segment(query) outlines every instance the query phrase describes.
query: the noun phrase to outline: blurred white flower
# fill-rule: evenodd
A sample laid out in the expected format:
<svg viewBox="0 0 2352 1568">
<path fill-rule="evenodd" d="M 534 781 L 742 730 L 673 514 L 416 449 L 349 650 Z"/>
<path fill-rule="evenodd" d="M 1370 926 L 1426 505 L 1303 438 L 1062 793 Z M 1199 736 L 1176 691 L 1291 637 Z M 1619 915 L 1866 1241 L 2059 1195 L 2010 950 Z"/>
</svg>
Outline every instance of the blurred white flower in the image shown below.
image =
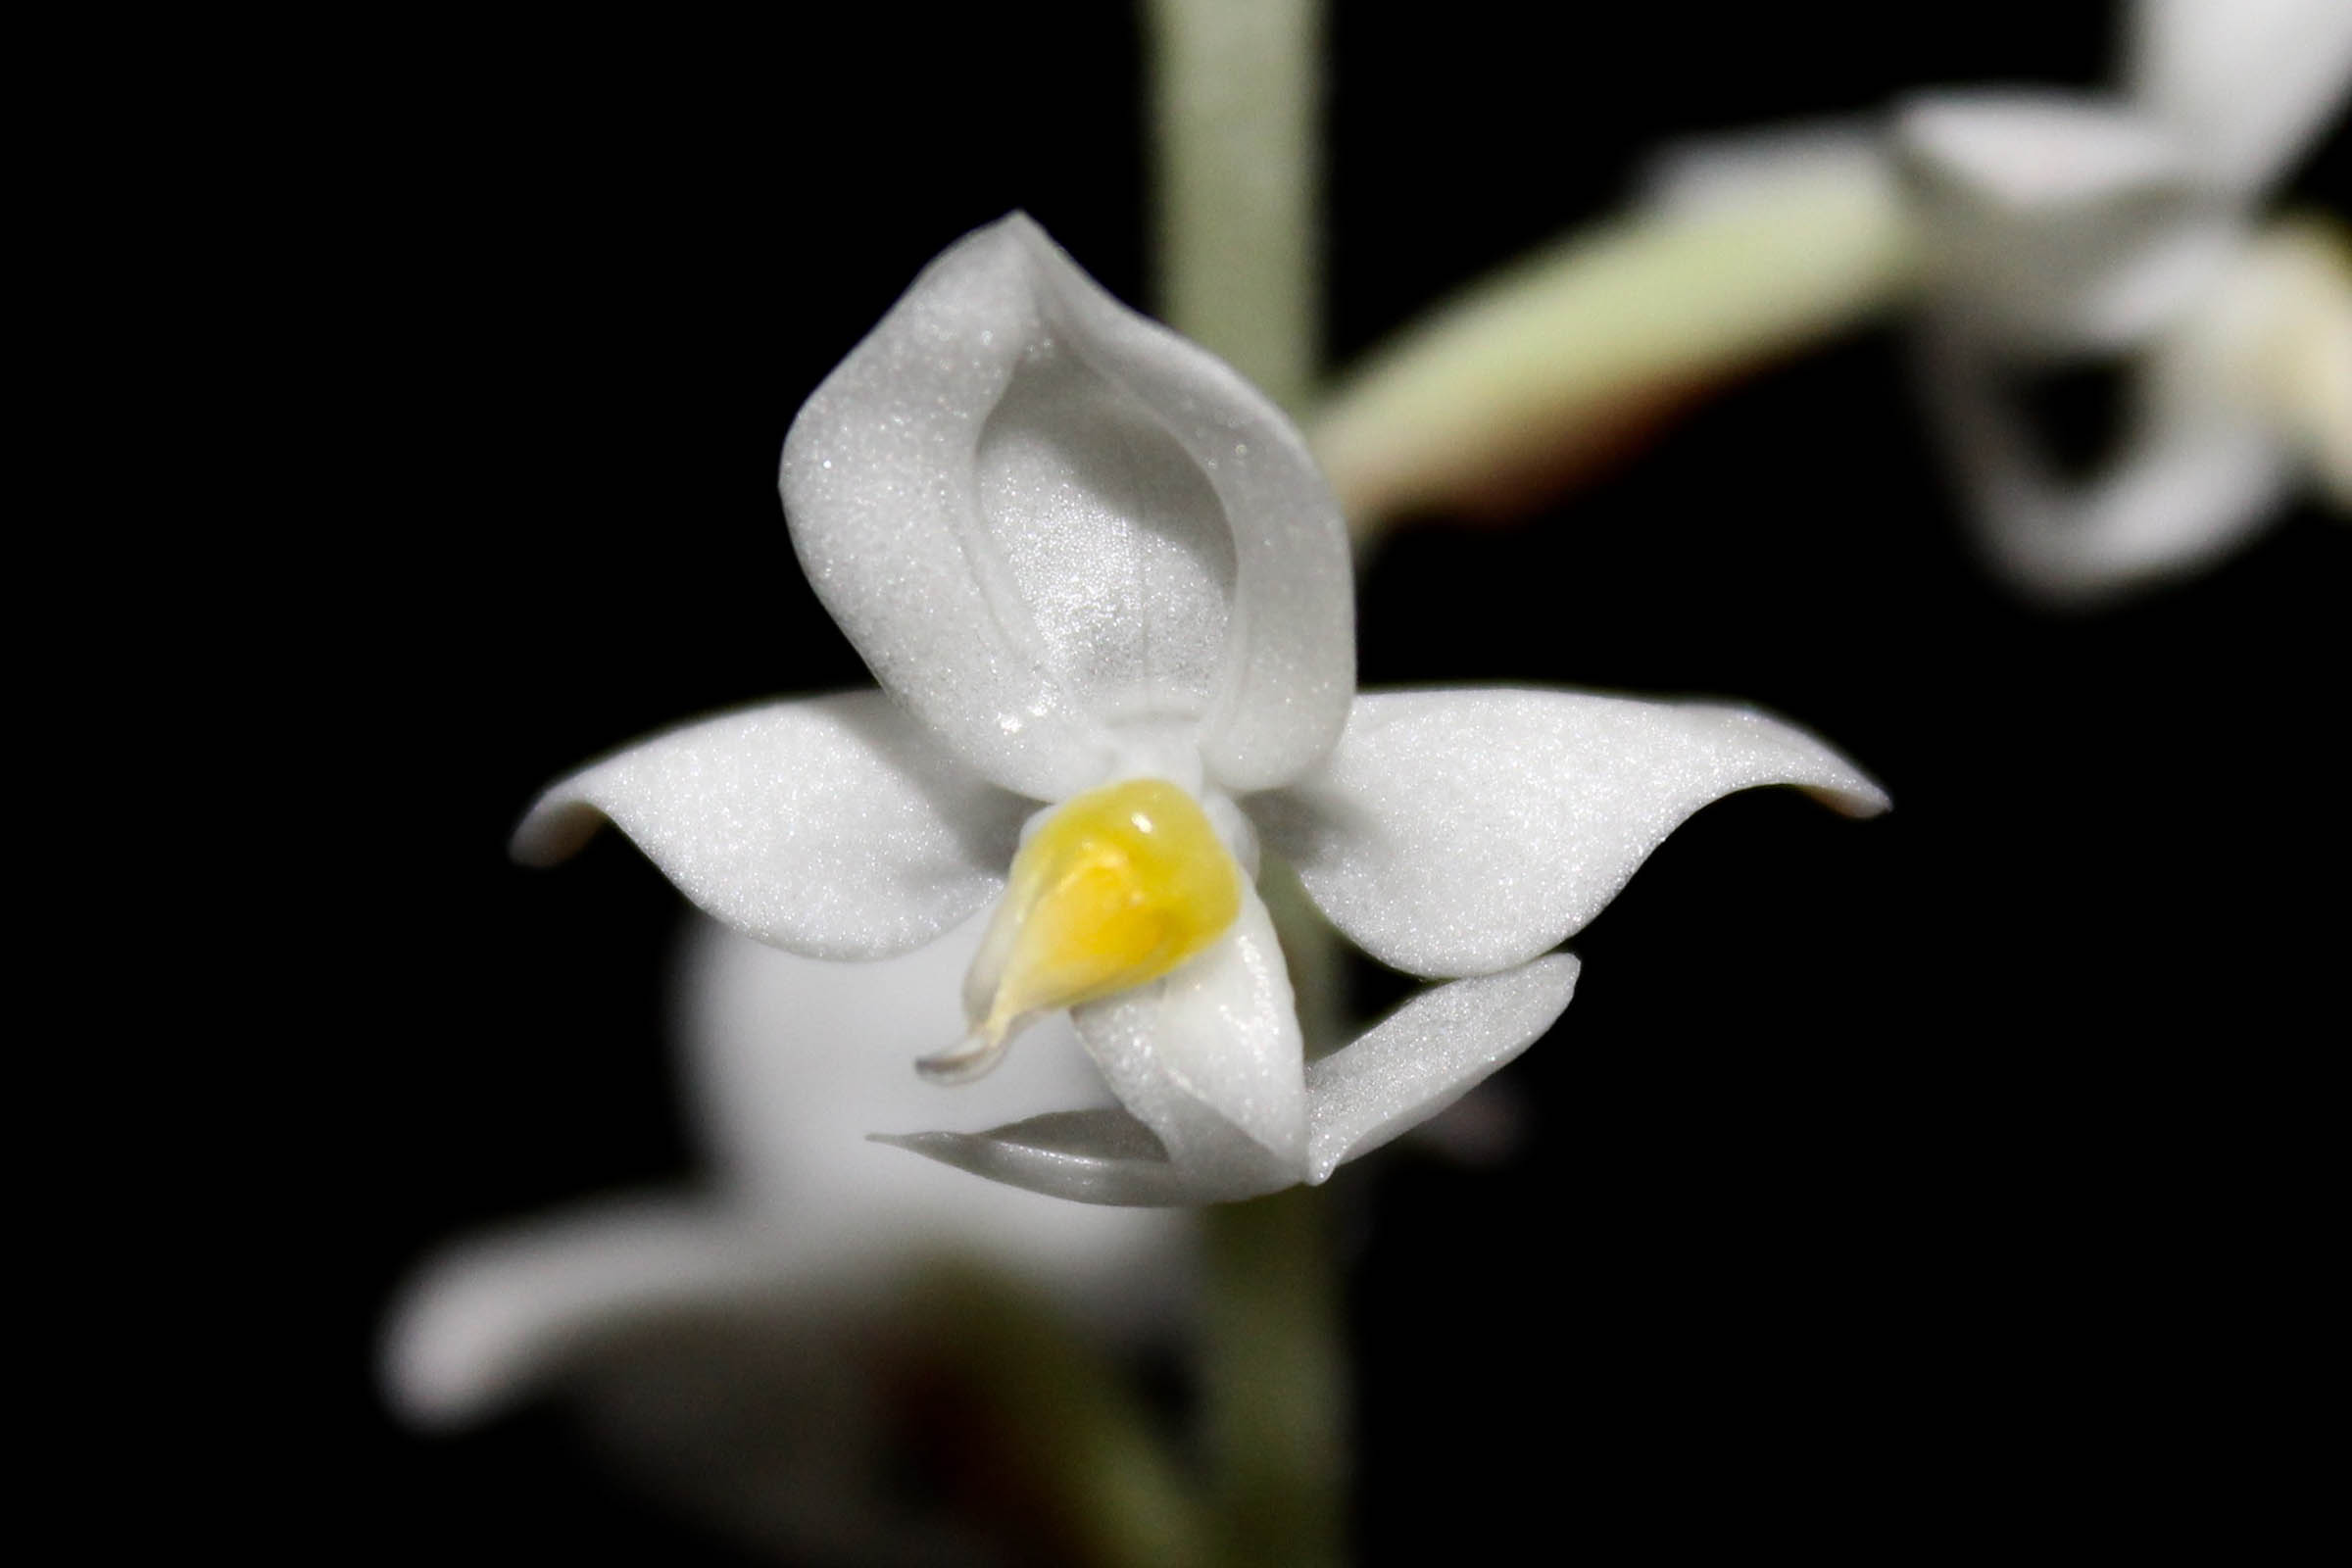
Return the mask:
<svg viewBox="0 0 2352 1568">
<path fill-rule="evenodd" d="M 876 958 L 917 948 L 1002 894 L 965 981 L 962 1038 L 921 1064 L 944 1082 L 986 1072 L 1027 1023 L 1065 1009 L 1119 1107 L 1054 1111 L 977 1134 L 922 1133 L 894 1142 L 1000 1181 L 1097 1203 L 1156 1204 L 1229 1200 L 1311 1181 L 1443 1108 L 1546 1030 L 1569 1001 L 1577 960 L 1546 953 L 1591 919 L 1676 823 L 1724 792 L 1793 783 L 1855 814 L 1884 808 L 1878 788 L 1810 736 L 1749 710 L 1528 690 L 1355 696 L 1348 553 L 1336 506 L 1289 420 L 1217 359 L 1116 303 L 1018 215 L 969 236 L 939 258 L 808 402 L 785 443 L 781 489 L 803 565 L 885 691 L 773 705 L 699 722 L 628 750 L 552 788 L 517 832 L 517 854 L 542 863 L 564 857 L 609 815 L 705 910 L 759 940 L 816 956 Z M 1339 929 L 1387 963 L 1443 981 L 1347 1047 L 1307 1063 L 1283 955 L 1254 885 L 1261 834 Z"/>
<path fill-rule="evenodd" d="M 1925 395 L 1989 555 L 2022 588 L 2052 599 L 2087 599 L 2205 564 L 2274 514 L 2308 473 L 2338 508 L 2352 512 L 2352 257 L 2340 228 L 2306 220 L 2259 228 L 2259 203 L 2339 105 L 2352 74 L 2352 6 L 2341 0 L 2144 0 L 2129 12 L 2128 98 L 2031 90 L 1928 92 L 1882 118 L 1710 138 L 1671 150 L 1654 165 L 1644 205 L 1444 305 L 1349 375 L 1316 428 L 1316 446 L 1361 532 L 1418 507 L 1519 511 L 1677 409 L 1743 370 L 1892 307 L 1921 317 Z M 2132 360 L 2126 434 L 2118 455 L 2084 480 L 2063 479 L 2004 395 L 2023 374 L 2118 355 Z"/>
<path fill-rule="evenodd" d="M 2275 514 L 2307 472 L 2352 508 L 2352 258 L 2339 235 L 2309 221 L 2259 229 L 2258 204 L 2332 114 L 2352 79 L 2352 7 L 2339 0 L 2144 0 L 2130 11 L 2125 99 L 2017 89 L 1928 93 L 1899 106 L 1884 137 L 1847 136 L 1837 155 L 1857 177 L 1892 182 L 1916 227 L 1926 396 L 1993 558 L 2025 588 L 2055 600 L 2091 598 L 2206 564 Z M 2085 479 L 2061 478 L 2005 394 L 2022 373 L 2117 355 L 2132 357 L 2121 450 Z M 1820 133 L 1687 148 L 1665 167 L 1662 202 L 1755 200 L 1795 171 L 1823 169 Z"/>
<path fill-rule="evenodd" d="M 382 1371 L 390 1401 L 413 1424 L 443 1429 L 488 1419 L 531 1395 L 560 1390 L 575 1399 L 600 1442 L 633 1469 L 742 1536 L 798 1551 L 840 1551 L 859 1561 L 968 1561 L 967 1524 L 885 1491 L 896 1434 L 882 1376 L 927 1329 L 908 1309 L 929 1266 L 961 1258 L 1026 1283 L 1098 1335 L 1122 1343 L 1179 1330 L 1192 1277 L 1189 1216 L 1165 1211 L 1086 1209 L 944 1171 L 859 1140 L 844 1130 L 914 1114 L 925 1088 L 905 1070 L 904 1051 L 954 1023 L 956 981 L 981 937 L 975 921 L 915 953 L 867 964 L 833 963 L 780 953 L 699 918 L 684 956 L 678 1025 L 693 1110 L 716 1167 L 716 1191 L 616 1198 L 463 1242 L 427 1262 L 408 1284 L 387 1322 Z M 1007 1116 L 1100 1093 L 1083 1058 L 1067 1039 L 973 1091 Z"/>
</svg>

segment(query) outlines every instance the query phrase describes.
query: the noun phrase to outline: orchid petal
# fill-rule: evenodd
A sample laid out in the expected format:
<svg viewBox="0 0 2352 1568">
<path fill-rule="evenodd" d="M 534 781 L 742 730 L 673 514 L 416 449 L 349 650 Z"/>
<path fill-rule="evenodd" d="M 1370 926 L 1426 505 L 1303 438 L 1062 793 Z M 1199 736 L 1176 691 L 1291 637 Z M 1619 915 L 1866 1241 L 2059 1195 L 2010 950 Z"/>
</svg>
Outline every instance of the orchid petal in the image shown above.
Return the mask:
<svg viewBox="0 0 2352 1568">
<path fill-rule="evenodd" d="M 1303 1168 L 1307 1142 L 1302 1042 L 1285 959 L 1266 907 L 1253 886 L 1244 885 L 1242 909 L 1225 935 L 1199 957 L 1156 982 L 1072 1010 L 1080 1038 L 1119 1102 L 1155 1133 L 1174 1163 L 1248 1187 L 1265 1170 L 1288 1173 L 1276 1185 L 1295 1182 Z"/>
<path fill-rule="evenodd" d="M 819 595 L 886 688 L 973 768 L 1006 788 L 1047 800 L 1097 784 L 1115 763 L 1120 722 L 1175 719 L 1196 725 L 1208 765 L 1231 788 L 1255 788 L 1297 775 L 1328 749 L 1343 723 L 1353 673 L 1349 566 L 1338 510 L 1291 424 L 1272 404 L 1205 351 L 1120 306 L 1020 214 L 965 237 L 935 261 L 806 404 L 786 440 L 780 481 L 797 550 Z"/>
<path fill-rule="evenodd" d="M 1348 1046 L 1306 1066 L 1311 1130 L 1308 1182 L 1320 1184 L 1342 1163 L 1377 1148 L 1445 1109 L 1547 1032 L 1570 1002 L 1581 965 L 1578 958 L 1561 953 L 1493 975 L 1450 982 L 1423 992 Z"/>
<path fill-rule="evenodd" d="M 2339 0 L 2138 0 L 2131 9 L 2126 78 L 2143 109 L 2171 124 L 2212 179 L 2250 198 L 2280 175 L 2340 108 L 2352 83 L 2352 7 Z"/>
<path fill-rule="evenodd" d="M 1000 889 L 1024 809 L 1018 800 L 969 777 L 877 692 L 764 706 L 710 718 L 638 744 L 550 788 L 515 830 L 514 854 L 528 863 L 549 864 L 568 857 L 607 816 L 619 826 L 694 903 L 726 924 L 777 947 L 823 957 L 874 957 L 917 948 L 980 907 Z"/>
<path fill-rule="evenodd" d="M 1579 693 L 1491 689 L 1394 693 L 1361 698 L 1334 757 L 1302 783 L 1250 803 L 1270 847 L 1291 860 L 1314 901 L 1345 934 L 1385 962 L 1427 977 L 1486 974 L 1523 963 L 1564 940 L 1591 920 L 1677 824 L 1724 794 L 1759 785 L 1796 784 L 1848 815 L 1884 810 L 1886 795 L 1848 762 L 1805 732 L 1753 710 L 1707 705 L 1645 702 Z"/>
<path fill-rule="evenodd" d="M 1983 339 L 2021 357 L 2124 347 L 2169 322 L 2214 280 L 2243 234 L 2236 209 L 2202 184 L 2184 147 L 2161 125 L 2096 103 L 2052 93 L 1940 93 L 1913 99 L 1897 116 L 1894 141 L 1911 174 L 1939 310 Z"/>
</svg>

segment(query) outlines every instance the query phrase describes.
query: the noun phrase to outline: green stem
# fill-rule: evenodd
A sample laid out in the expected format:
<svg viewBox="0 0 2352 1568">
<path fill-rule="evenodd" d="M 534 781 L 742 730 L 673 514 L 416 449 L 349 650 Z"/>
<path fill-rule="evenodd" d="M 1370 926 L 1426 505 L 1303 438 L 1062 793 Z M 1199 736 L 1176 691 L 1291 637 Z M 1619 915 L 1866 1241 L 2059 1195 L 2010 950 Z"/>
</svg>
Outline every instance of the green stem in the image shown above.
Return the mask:
<svg viewBox="0 0 2352 1568">
<path fill-rule="evenodd" d="M 1637 210 L 1589 226 L 1488 276 L 1405 328 L 1342 377 L 1315 418 L 1313 445 L 1361 543 L 1369 544 L 1390 524 L 1420 510 L 1497 511 L 1525 505 L 1704 389 L 1863 323 L 1903 302 L 1918 283 L 1922 243 L 1900 188 L 1875 164 L 1832 165 L 1787 174 L 1775 189 L 1716 208 Z"/>
<path fill-rule="evenodd" d="M 1294 414 L 1303 410 L 1318 369 L 1321 280 L 1319 246 L 1321 0 L 1150 0 L 1147 9 L 1152 54 L 1159 306 L 1170 326 L 1206 346 Z"/>
<path fill-rule="evenodd" d="M 1322 1189 L 1298 1188 L 1254 1201 L 1211 1209 L 1205 1217 L 1204 1248 L 1209 1289 L 1203 1331 L 1205 1434 L 1230 1563 L 1282 1563 L 1320 1568 L 1345 1562 L 1348 1396 L 1340 1288 L 1327 1200 Z M 1268 856 L 1259 883 L 1290 969 L 1306 1055 L 1311 1059 L 1343 1043 L 1345 1020 L 1339 940 L 1288 864 Z"/>
<path fill-rule="evenodd" d="M 1346 1373 L 1337 1323 L 1340 1304 L 1327 1203 L 1320 1189 L 1296 1188 L 1249 1202 L 1216 1206 L 1205 1215 L 1204 1249 L 1209 1283 L 1204 1323 L 1203 1407 L 1215 1503 L 1224 1528 L 1225 1561 L 1237 1565 L 1282 1564 L 1287 1568 L 1335 1568 L 1345 1561 Z"/>
<path fill-rule="evenodd" d="M 1073 1560 L 1100 1568 L 1205 1568 L 1215 1561 L 1213 1526 L 1162 1440 L 1155 1421 L 1113 1361 L 1056 1311 L 1051 1300 L 1021 1282 L 977 1263 L 949 1262 L 932 1270 L 915 1298 L 929 1328 L 921 1342 L 933 1347 L 990 1423 L 982 1434 L 1015 1494 L 1031 1505 L 1047 1532 Z"/>
<path fill-rule="evenodd" d="M 1318 374 L 1321 279 L 1319 245 L 1321 0 L 1149 0 L 1153 60 L 1160 307 L 1167 323 L 1213 351 L 1295 415 L 1306 408 Z M 1303 1188 L 1206 1212 L 1202 1396 L 1207 1454 L 1228 1562 L 1333 1568 L 1345 1560 L 1346 1377 L 1329 1218 L 1321 1191 Z M 1330 1046 L 1337 1029 L 1338 953 L 1327 929 L 1283 867 L 1269 865 L 1263 888 L 1290 964 L 1309 1051 Z"/>
</svg>

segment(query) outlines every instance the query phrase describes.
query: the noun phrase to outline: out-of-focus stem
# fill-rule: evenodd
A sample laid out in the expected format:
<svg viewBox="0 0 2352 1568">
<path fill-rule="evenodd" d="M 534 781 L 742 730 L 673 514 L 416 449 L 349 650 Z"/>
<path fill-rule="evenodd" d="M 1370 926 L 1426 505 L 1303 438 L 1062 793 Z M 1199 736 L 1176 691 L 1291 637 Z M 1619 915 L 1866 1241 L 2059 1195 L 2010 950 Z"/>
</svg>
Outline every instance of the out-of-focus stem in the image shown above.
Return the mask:
<svg viewBox="0 0 2352 1568">
<path fill-rule="evenodd" d="M 1319 218 L 1322 0 L 1149 0 L 1156 197 L 1157 304 L 1169 325 L 1210 348 L 1296 416 L 1313 389 L 1319 352 L 1320 292 Z"/>
<path fill-rule="evenodd" d="M 1161 1441 L 1152 1417 L 1105 1355 L 1065 1321 L 1050 1301 L 1020 1282 L 974 1263 L 942 1264 L 926 1277 L 916 1300 L 932 1315 L 924 1343 L 940 1348 L 950 1369 L 974 1396 L 991 1426 L 983 1431 L 1025 1499 L 1041 1511 L 1052 1534 L 1080 1561 L 1102 1568 L 1208 1568 L 1215 1560 L 1216 1533 Z"/>
<path fill-rule="evenodd" d="M 1224 1528 L 1225 1562 L 1237 1565 L 1282 1564 L 1287 1568 L 1335 1568 L 1345 1560 L 1346 1372 L 1338 1322 L 1340 1299 L 1324 1191 L 1301 1187 L 1244 1203 L 1218 1206 L 1207 1214 L 1205 1250 L 1210 1289 L 1206 1300 L 1203 1403 L 1217 1512 Z"/>
<path fill-rule="evenodd" d="M 1152 51 L 1159 308 L 1169 324 L 1218 354 L 1287 409 L 1301 414 L 1316 386 L 1321 284 L 1319 242 L 1321 0 L 1148 0 Z M 1207 1449 L 1228 1562 L 1321 1568 L 1343 1561 L 1347 1397 L 1328 1213 L 1320 1190 L 1299 1189 L 1207 1212 L 1202 1398 Z M 1266 880 L 1311 1043 L 1328 1044 L 1337 982 L 1336 952 L 1312 908 L 1276 867 Z"/>
<path fill-rule="evenodd" d="M 1740 373 L 1866 320 L 1908 296 L 1919 263 L 1918 240 L 1891 175 L 1871 162 L 1848 158 L 1798 171 L 1743 201 L 1690 208 L 1650 208 L 1587 228 L 1490 276 L 1407 327 L 1341 379 L 1309 433 L 1361 544 L 1417 508 L 1504 515 L 1534 505 L 1668 412 Z"/>
</svg>

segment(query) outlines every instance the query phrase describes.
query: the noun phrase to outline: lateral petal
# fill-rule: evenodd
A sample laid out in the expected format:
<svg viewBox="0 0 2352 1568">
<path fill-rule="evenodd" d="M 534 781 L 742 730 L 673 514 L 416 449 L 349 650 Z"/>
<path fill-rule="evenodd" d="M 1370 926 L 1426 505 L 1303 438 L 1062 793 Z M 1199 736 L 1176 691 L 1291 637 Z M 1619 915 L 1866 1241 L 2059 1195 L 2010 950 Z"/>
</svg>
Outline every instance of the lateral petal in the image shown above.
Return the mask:
<svg viewBox="0 0 2352 1568">
<path fill-rule="evenodd" d="M 1025 808 L 1023 803 L 963 771 L 877 691 L 768 705 L 708 718 L 638 744 L 551 787 L 533 807 L 514 835 L 513 854 L 529 864 L 549 865 L 569 856 L 606 817 L 615 822 L 699 907 L 747 936 L 813 957 L 872 958 L 912 950 L 979 908 L 1000 889 Z"/>
<path fill-rule="evenodd" d="M 1569 1004 L 1581 965 L 1574 956 L 1558 953 L 1494 975 L 1449 982 L 1420 993 L 1348 1046 L 1306 1066 L 1310 1134 L 1308 1182 L 1320 1184 L 1342 1163 L 1373 1150 L 1443 1110 L 1547 1032 Z"/>
<path fill-rule="evenodd" d="M 1575 692 L 1489 689 L 1376 694 L 1359 699 L 1340 746 L 1326 763 L 1301 783 L 1249 803 L 1271 847 L 1291 860 L 1314 901 L 1342 931 L 1378 959 L 1434 978 L 1488 974 L 1525 962 L 1573 935 L 1606 905 L 1653 849 L 1690 814 L 1727 793 L 1761 785 L 1795 784 L 1847 814 L 1868 815 L 1886 808 L 1885 793 L 1845 760 L 1803 731 L 1755 710 L 1711 705 L 1648 702 Z"/>
</svg>

